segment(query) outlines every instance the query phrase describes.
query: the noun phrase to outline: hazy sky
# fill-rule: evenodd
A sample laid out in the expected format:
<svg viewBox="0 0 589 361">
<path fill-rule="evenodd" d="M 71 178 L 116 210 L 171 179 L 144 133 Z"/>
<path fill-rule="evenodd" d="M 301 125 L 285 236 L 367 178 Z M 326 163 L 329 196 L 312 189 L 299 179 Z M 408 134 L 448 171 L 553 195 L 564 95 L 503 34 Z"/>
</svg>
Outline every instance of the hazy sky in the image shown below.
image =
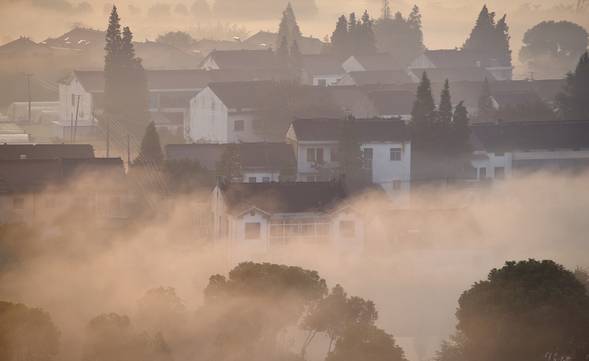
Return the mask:
<svg viewBox="0 0 589 361">
<path fill-rule="evenodd" d="M 260 29 L 271 30 L 277 28 L 281 8 L 287 0 L 216 0 L 230 5 L 241 6 L 248 4 L 257 19 L 249 15 L 242 19 L 229 19 L 217 16 L 207 16 L 205 20 L 198 20 L 189 11 L 195 0 L 120 0 L 115 2 L 119 8 L 123 22 L 131 26 L 139 40 L 147 38 L 153 39 L 157 34 L 170 30 L 189 30 L 200 24 L 215 23 L 219 21 L 243 24 L 252 34 Z M 105 28 L 108 9 L 112 6 L 112 0 L 0 0 L 0 41 L 4 42 L 22 35 L 30 36 L 35 40 L 42 40 L 47 37 L 59 35 L 76 24 L 97 28 Z M 460 46 L 469 32 L 484 1 L 462 0 L 447 1 L 435 0 L 391 0 L 393 11 L 400 10 L 405 14 L 414 2 L 422 8 L 426 45 L 431 48 L 439 48 Z M 517 53 L 522 37 L 526 29 L 545 19 L 565 19 L 577 22 L 589 28 L 589 9 L 583 13 L 575 11 L 576 0 L 490 0 L 486 2 L 492 10 L 500 14 L 507 13 L 512 30 L 513 46 Z M 376 17 L 380 12 L 381 0 L 293 0 L 303 33 L 322 38 L 331 32 L 339 14 L 367 9 Z M 313 15 L 313 1 L 318 9 Z M 207 0 L 211 5 L 214 0 Z"/>
</svg>

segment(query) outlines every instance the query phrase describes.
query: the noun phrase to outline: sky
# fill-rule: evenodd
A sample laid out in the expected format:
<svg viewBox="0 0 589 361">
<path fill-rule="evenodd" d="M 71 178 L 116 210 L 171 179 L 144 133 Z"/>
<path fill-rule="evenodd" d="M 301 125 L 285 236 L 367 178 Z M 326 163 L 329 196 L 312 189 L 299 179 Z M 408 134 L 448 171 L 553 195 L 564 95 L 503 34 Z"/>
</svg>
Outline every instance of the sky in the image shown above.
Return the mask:
<svg viewBox="0 0 589 361">
<path fill-rule="evenodd" d="M 219 22 L 237 24 L 244 27 L 252 34 L 260 30 L 275 30 L 278 25 L 281 9 L 288 0 L 118 0 L 117 5 L 124 24 L 131 26 L 138 40 L 153 39 L 161 33 L 173 30 L 194 31 L 198 26 L 205 27 L 215 25 Z M 108 11 L 113 4 L 113 0 L 0 0 L 0 44 L 21 36 L 27 36 L 39 42 L 48 37 L 58 36 L 76 25 L 102 29 L 106 27 Z M 462 0 L 447 1 L 435 0 L 391 0 L 391 9 L 407 14 L 414 2 L 422 9 L 426 47 L 431 49 L 460 47 L 468 34 L 484 1 Z M 547 19 L 575 21 L 589 29 L 589 0 L 585 12 L 575 11 L 577 0 L 488 0 L 487 5 L 500 16 L 507 12 L 512 38 L 512 45 L 515 54 L 519 49 L 524 32 L 533 25 Z M 292 0 L 303 34 L 322 38 L 331 33 L 339 15 L 353 11 L 361 12 L 366 8 L 374 17 L 379 15 L 382 0 Z M 199 17 L 189 11 L 196 1 L 212 3 L 217 1 L 220 8 L 233 10 L 232 14 L 205 14 Z"/>
</svg>

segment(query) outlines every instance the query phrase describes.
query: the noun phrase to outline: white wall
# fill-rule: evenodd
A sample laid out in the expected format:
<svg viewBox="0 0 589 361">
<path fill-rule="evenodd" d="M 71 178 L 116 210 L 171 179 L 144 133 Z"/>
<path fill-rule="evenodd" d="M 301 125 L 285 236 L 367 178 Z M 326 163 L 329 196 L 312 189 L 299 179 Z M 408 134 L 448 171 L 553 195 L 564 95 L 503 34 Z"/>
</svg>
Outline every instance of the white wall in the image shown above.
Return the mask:
<svg viewBox="0 0 589 361">
<path fill-rule="evenodd" d="M 325 86 L 333 86 L 335 85 L 342 79 L 343 75 L 341 74 L 336 74 L 332 75 L 315 75 L 313 78 L 313 86 L 319 86 L 322 79 L 326 82 Z"/>
<path fill-rule="evenodd" d="M 353 56 L 352 56 L 346 60 L 342 65 L 342 67 L 346 73 L 358 71 L 366 71 L 366 70 L 358 60 Z"/>
<path fill-rule="evenodd" d="M 411 172 L 411 142 L 404 142 L 402 143 L 382 143 L 362 144 L 361 149 L 369 148 L 373 149 L 372 176 L 372 181 L 376 184 L 380 184 L 391 197 L 397 197 L 402 194 L 409 192 L 410 188 Z M 390 161 L 390 152 L 391 148 L 401 148 L 401 161 Z M 400 187 L 400 189 L 395 189 L 395 187 Z"/>
<path fill-rule="evenodd" d="M 80 98 L 78 114 L 78 125 L 83 126 L 94 125 L 93 114 L 93 103 L 92 95 L 86 91 L 78 80 L 74 77 L 69 84 L 59 84 L 59 122 L 61 126 L 70 126 L 72 117 L 75 122 L 77 101 L 76 95 L 81 95 Z M 74 95 L 74 101 L 72 104 L 72 95 Z"/>
<path fill-rule="evenodd" d="M 190 141 L 197 143 L 228 143 L 228 109 L 214 93 L 211 89 L 207 87 L 190 100 L 190 124 L 188 132 Z"/>
<path fill-rule="evenodd" d="M 504 168 L 506 177 L 510 176 L 512 172 L 512 163 L 513 157 L 511 153 L 498 154 L 490 153 L 478 153 L 487 157 L 487 159 L 476 159 L 472 161 L 473 167 L 477 169 L 477 179 L 481 180 L 488 179 L 496 179 L 496 168 Z M 486 169 L 486 177 L 482 177 L 481 169 Z"/>
</svg>

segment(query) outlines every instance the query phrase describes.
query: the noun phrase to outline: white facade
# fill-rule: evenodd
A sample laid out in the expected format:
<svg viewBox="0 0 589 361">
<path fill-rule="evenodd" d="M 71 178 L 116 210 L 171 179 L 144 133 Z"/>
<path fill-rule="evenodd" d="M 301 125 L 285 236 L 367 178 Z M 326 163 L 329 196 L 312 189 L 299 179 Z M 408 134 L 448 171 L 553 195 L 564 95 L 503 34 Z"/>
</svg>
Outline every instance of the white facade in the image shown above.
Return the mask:
<svg viewBox="0 0 589 361">
<path fill-rule="evenodd" d="M 280 182 L 280 171 L 266 171 L 262 170 L 256 171 L 250 171 L 246 170 L 242 172 L 242 182 L 247 183 L 259 183 Z"/>
<path fill-rule="evenodd" d="M 342 65 L 342 67 L 346 73 L 361 71 L 367 71 L 367 69 L 357 60 L 355 56 L 352 56 L 346 60 Z"/>
<path fill-rule="evenodd" d="M 334 86 L 342 79 L 343 75 L 341 74 L 322 74 L 320 75 L 313 75 L 312 78 L 312 85 L 315 86 Z"/>
<path fill-rule="evenodd" d="M 190 100 L 189 123 L 185 128 L 187 141 L 197 143 L 224 143 L 255 142 L 262 141 L 262 137 L 260 137 L 254 129 L 254 123 L 256 119 L 255 112 L 250 109 L 242 109 L 238 110 L 228 108 L 214 92 L 208 87 L 207 87 Z"/>
<path fill-rule="evenodd" d="M 94 106 L 95 106 L 92 94 L 86 91 L 76 77 L 73 77 L 69 84 L 59 84 L 59 118 L 58 122 L 60 126 L 69 127 L 76 119 L 76 111 L 77 113 L 78 126 L 91 126 L 96 124 L 96 119 L 94 115 Z M 78 98 L 79 100 L 79 109 L 78 106 Z"/>
</svg>

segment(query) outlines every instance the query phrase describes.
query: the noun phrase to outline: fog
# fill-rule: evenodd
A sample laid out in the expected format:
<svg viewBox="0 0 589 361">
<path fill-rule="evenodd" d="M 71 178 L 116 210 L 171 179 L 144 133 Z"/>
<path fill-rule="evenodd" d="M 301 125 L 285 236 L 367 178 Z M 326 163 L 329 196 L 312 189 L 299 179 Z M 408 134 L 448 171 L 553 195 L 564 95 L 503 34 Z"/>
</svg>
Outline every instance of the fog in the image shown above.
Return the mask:
<svg viewBox="0 0 589 361">
<path fill-rule="evenodd" d="M 354 206 L 374 222 L 363 252 L 349 252 L 324 244 L 305 244 L 292 239 L 290 245 L 251 259 L 299 266 L 318 271 L 331 288 L 339 282 L 350 294 L 374 300 L 379 313 L 379 325 L 394 335 L 412 361 L 423 360 L 432 356 L 440 341 L 453 331 L 458 296 L 475 281 L 485 278 L 491 268 L 501 266 L 506 260 L 551 259 L 573 269 L 577 266 L 589 266 L 589 244 L 586 240 L 589 229 L 586 214 L 589 195 L 586 191 L 589 176 L 558 176 L 539 174 L 498 183 L 483 190 L 422 190 L 413 195 L 411 208 L 417 212 L 411 217 L 396 220 L 391 212 L 382 218 L 382 209 L 375 204 L 359 200 Z M 14 254 L 19 262 L 8 262 L 0 272 L 0 299 L 43 308 L 50 312 L 55 324 L 62 331 L 60 360 L 78 359 L 85 326 L 89 320 L 100 313 L 115 312 L 132 316 L 137 312 L 137 302 L 148 289 L 161 286 L 174 287 L 191 313 L 202 304 L 203 291 L 211 274 L 225 274 L 245 257 L 231 252 L 220 241 L 217 245 L 200 241 L 192 226 L 194 222 L 194 200 L 203 197 L 197 194 L 168 201 L 158 201 L 165 216 L 134 224 L 127 229 L 92 228 L 91 223 L 76 215 L 66 202 L 44 215 L 40 234 L 29 240 L 22 236 L 6 237 L 4 247 Z M 49 225 L 55 223 L 65 225 L 67 237 Z M 317 359 L 326 348 L 317 346 L 309 354 Z M 175 354 L 175 361 L 185 360 L 181 355 Z"/>
<path fill-rule="evenodd" d="M 461 0 L 450 2 L 427 0 L 392 0 L 391 5 L 393 11 L 399 10 L 406 14 L 414 3 L 420 6 L 423 14 L 425 43 L 429 48 L 452 48 L 461 46 L 468 35 L 484 2 L 498 14 L 507 13 L 512 37 L 512 48 L 517 55 L 524 32 L 534 25 L 544 20 L 569 20 L 589 28 L 589 18 L 586 11 L 576 11 L 577 0 L 499 0 L 479 1 Z M 180 0 L 121 0 L 115 2 L 121 15 L 133 30 L 137 40 L 154 39 L 161 33 L 174 30 L 188 31 L 196 27 L 219 22 L 243 25 L 252 34 L 260 30 L 276 30 L 286 1 L 268 0 L 243 1 L 233 0 L 218 0 L 216 4 L 211 1 L 203 6 L 204 1 Z M 107 17 L 113 2 L 102 0 L 0 0 L 0 41 L 6 41 L 24 35 L 40 41 L 52 36 L 59 36 L 76 25 L 105 29 Z M 337 17 L 342 14 L 367 9 L 375 18 L 380 15 L 381 0 L 292 0 L 303 33 L 322 39 L 333 31 Z M 23 21 L 23 16 L 34 21 Z"/>
</svg>

